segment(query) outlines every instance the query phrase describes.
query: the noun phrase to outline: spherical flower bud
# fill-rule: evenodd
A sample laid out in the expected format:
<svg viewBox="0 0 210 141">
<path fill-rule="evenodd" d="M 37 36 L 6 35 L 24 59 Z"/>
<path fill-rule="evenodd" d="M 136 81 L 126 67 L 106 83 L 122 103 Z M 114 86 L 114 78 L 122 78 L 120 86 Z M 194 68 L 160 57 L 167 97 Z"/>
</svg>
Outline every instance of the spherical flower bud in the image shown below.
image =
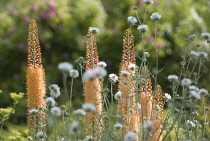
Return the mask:
<svg viewBox="0 0 210 141">
<path fill-rule="evenodd" d="M 188 78 L 185 78 L 181 80 L 181 84 L 182 86 L 186 86 L 187 87 L 191 85 L 192 81 Z"/>
<path fill-rule="evenodd" d="M 58 69 L 64 73 L 68 73 L 72 68 L 73 70 L 73 65 L 67 62 L 63 62 L 58 64 Z"/>
<path fill-rule="evenodd" d="M 86 112 L 82 109 L 76 109 L 78 110 L 74 111 L 74 114 L 78 116 L 82 116 L 86 115 Z"/>
<path fill-rule="evenodd" d="M 161 15 L 158 13 L 157 12 L 153 13 L 150 17 L 150 19 L 155 21 L 156 20 L 160 20 L 161 19 Z"/>
<path fill-rule="evenodd" d="M 130 75 L 132 74 L 128 71 L 123 70 L 122 72 L 121 70 L 122 75 L 125 77 L 129 76 Z"/>
<path fill-rule="evenodd" d="M 115 83 L 118 81 L 118 76 L 117 75 L 112 73 L 113 74 L 109 74 L 109 80 Z"/>
<path fill-rule="evenodd" d="M 40 139 L 45 138 L 47 138 L 47 136 L 45 132 L 39 131 L 36 135 L 36 137 Z"/>
<path fill-rule="evenodd" d="M 55 98 L 49 97 L 47 99 L 46 97 L 46 101 L 45 99 L 47 105 L 54 106 L 55 106 L 55 102 L 56 103 L 54 99 Z"/>
<path fill-rule="evenodd" d="M 135 65 L 137 64 L 130 64 L 128 67 L 128 69 L 135 70 L 137 66 Z"/>
<path fill-rule="evenodd" d="M 86 103 L 82 105 L 82 107 L 85 111 L 90 112 L 95 112 L 96 111 L 96 107 L 92 104 L 90 103 Z"/>
<path fill-rule="evenodd" d="M 190 91 L 190 94 L 197 99 L 201 99 L 200 94 L 196 91 Z"/>
<path fill-rule="evenodd" d="M 57 84 L 52 84 L 51 86 L 50 84 L 49 90 L 50 88 L 50 93 L 51 97 L 55 98 L 59 97 L 61 93 L 60 92 L 60 86 L 59 88 Z"/>
<path fill-rule="evenodd" d="M 127 18 L 127 22 L 132 25 L 135 25 L 137 23 L 137 19 L 135 18 L 136 17 L 130 16 Z"/>
<path fill-rule="evenodd" d="M 114 126 L 116 129 L 119 129 L 123 127 L 123 125 L 122 124 L 117 122 Z"/>
<path fill-rule="evenodd" d="M 201 95 L 208 95 L 209 94 L 207 90 L 202 88 L 203 89 L 200 89 L 198 93 Z"/>
<path fill-rule="evenodd" d="M 100 63 L 99 61 L 97 65 L 100 67 L 101 67 L 105 68 L 107 65 L 104 61 L 100 61 Z"/>
<path fill-rule="evenodd" d="M 130 131 L 126 133 L 124 137 L 124 141 L 136 141 L 136 133 Z"/>
<path fill-rule="evenodd" d="M 74 132 L 76 133 L 78 129 L 79 123 L 78 121 L 73 121 L 70 127 L 70 134 Z"/>
<path fill-rule="evenodd" d="M 164 98 L 167 102 L 171 100 L 172 98 L 170 94 L 166 93 L 163 95 L 165 95 Z"/>
<path fill-rule="evenodd" d="M 210 38 L 210 33 L 202 33 L 201 35 L 205 40 L 206 38 L 206 40 Z"/>
<path fill-rule="evenodd" d="M 70 77 L 75 78 L 79 77 L 79 72 L 77 70 L 73 70 L 73 69 L 69 71 L 69 73 Z"/>
<path fill-rule="evenodd" d="M 116 100 L 118 100 L 122 98 L 122 92 L 118 91 L 115 95 L 116 96 L 114 96 Z"/>
<path fill-rule="evenodd" d="M 99 31 L 99 29 L 95 27 L 90 27 L 89 30 L 91 32 L 94 34 L 98 33 Z"/>
<path fill-rule="evenodd" d="M 29 110 L 29 113 L 32 115 L 36 115 L 37 114 L 39 110 L 37 109 L 33 109 Z"/>
<path fill-rule="evenodd" d="M 61 115 L 61 111 L 59 107 L 52 107 L 50 111 L 50 112 L 53 116 L 57 117 Z"/>
<path fill-rule="evenodd" d="M 148 26 L 146 25 L 141 25 L 137 27 L 137 31 L 138 30 L 143 33 L 147 31 L 148 31 Z"/>
<path fill-rule="evenodd" d="M 155 2 L 152 0 L 145 0 L 143 1 L 147 4 L 153 4 Z"/>
<path fill-rule="evenodd" d="M 179 80 L 179 77 L 176 75 L 170 75 L 169 74 L 168 79 L 170 82 L 175 82 L 176 84 Z"/>
</svg>

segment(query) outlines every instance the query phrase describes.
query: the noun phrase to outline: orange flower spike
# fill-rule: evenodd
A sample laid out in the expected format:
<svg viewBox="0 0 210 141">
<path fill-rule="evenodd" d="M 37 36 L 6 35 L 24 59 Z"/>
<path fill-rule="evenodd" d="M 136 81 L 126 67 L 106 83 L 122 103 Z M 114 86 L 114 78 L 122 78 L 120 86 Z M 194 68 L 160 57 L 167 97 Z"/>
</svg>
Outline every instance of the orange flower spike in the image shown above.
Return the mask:
<svg viewBox="0 0 210 141">
<path fill-rule="evenodd" d="M 157 88 L 155 96 L 154 94 L 153 109 L 152 114 L 153 126 L 151 136 L 152 134 L 151 139 L 151 141 L 161 141 L 162 139 L 161 130 L 162 132 L 162 123 L 161 123 L 163 119 L 163 107 L 164 107 L 162 95 L 162 90 L 160 85 L 157 85 Z"/>
<path fill-rule="evenodd" d="M 86 131 L 87 135 L 89 135 L 93 136 L 95 140 L 100 140 L 100 134 L 102 129 L 101 125 L 102 123 L 102 119 L 97 118 L 102 114 L 102 102 L 101 85 L 98 79 L 99 78 L 94 78 L 94 80 L 90 80 L 86 82 L 85 81 L 84 87 L 85 85 L 85 95 L 86 93 L 85 99 L 85 103 L 91 103 L 95 105 L 96 107 L 96 111 L 97 117 L 92 113 L 87 113 L 85 117 L 86 121 Z M 92 28 L 89 28 L 87 38 L 86 44 L 87 42 L 86 49 L 86 70 L 92 69 L 96 67 L 99 61 L 98 56 L 96 40 L 96 35 L 89 30 Z M 97 132 L 95 132 L 96 130 Z M 95 134 L 97 133 L 97 135 Z"/>
<path fill-rule="evenodd" d="M 43 131 L 44 129 L 44 125 L 45 123 L 43 119 L 45 118 L 45 113 L 44 111 L 40 109 L 40 107 L 44 108 L 46 107 L 45 100 L 42 98 L 45 96 L 46 92 L 45 77 L 45 73 L 43 67 L 41 63 L 41 55 L 39 42 L 38 33 L 38 28 L 35 20 L 31 20 L 29 25 L 28 44 L 28 56 L 27 60 L 28 64 L 26 72 L 26 78 L 28 101 L 27 99 L 28 106 L 28 127 L 29 131 L 28 132 L 28 136 L 34 136 L 34 134 L 38 131 Z M 34 124 L 33 116 L 29 112 L 32 109 L 39 109 L 39 111 L 37 115 L 36 116 L 36 120 L 38 121 L 39 127 L 35 127 L 35 122 Z"/>
<path fill-rule="evenodd" d="M 134 77 L 135 73 L 135 70 L 128 69 L 128 66 L 131 64 L 136 64 L 135 59 L 134 37 L 132 34 L 130 29 L 126 29 L 125 32 L 123 39 L 123 47 L 122 60 L 120 65 L 119 84 L 118 89 L 119 87 L 119 91 L 123 93 L 123 98 L 119 100 L 118 101 L 118 114 L 122 116 L 124 121 L 124 127 L 126 127 L 126 130 L 131 131 L 137 130 L 137 117 L 135 105 L 136 97 L 136 93 L 134 88 L 135 82 L 135 80 L 133 80 L 132 76 L 127 76 L 125 77 L 123 73 L 120 71 L 129 71 Z M 129 94 L 131 94 L 134 96 L 129 96 Z"/>
</svg>

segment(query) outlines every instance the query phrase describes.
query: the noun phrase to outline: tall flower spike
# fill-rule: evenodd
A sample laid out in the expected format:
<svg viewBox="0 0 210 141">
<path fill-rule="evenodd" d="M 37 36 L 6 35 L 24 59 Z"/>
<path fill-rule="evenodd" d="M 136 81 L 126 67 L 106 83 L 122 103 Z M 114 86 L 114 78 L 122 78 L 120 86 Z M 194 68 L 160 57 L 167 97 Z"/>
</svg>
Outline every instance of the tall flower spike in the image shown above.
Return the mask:
<svg viewBox="0 0 210 141">
<path fill-rule="evenodd" d="M 160 85 L 157 85 L 157 88 L 156 93 L 153 97 L 153 102 L 152 117 L 153 125 L 151 135 L 151 141 L 162 141 L 162 133 L 161 135 L 162 129 L 162 123 L 161 123 L 163 120 L 163 107 L 164 107 L 162 95 L 162 90 Z"/>
<path fill-rule="evenodd" d="M 136 102 L 135 80 L 133 79 L 135 75 L 135 69 L 129 69 L 128 65 L 129 66 L 131 64 L 136 64 L 135 59 L 135 54 L 134 41 L 134 37 L 132 34 L 130 29 L 126 29 L 124 34 L 123 43 L 123 50 L 121 63 L 120 65 L 119 84 L 118 89 L 119 87 L 119 91 L 123 93 L 123 97 L 122 98 L 118 100 L 118 115 L 120 115 L 122 117 L 124 126 L 126 129 L 126 131 L 132 131 L 137 130 L 137 123 L 136 106 L 135 102 Z M 131 75 L 125 76 L 126 75 L 121 72 L 124 71 L 128 71 L 132 74 Z"/>
<path fill-rule="evenodd" d="M 38 33 L 38 28 L 35 20 L 31 20 L 30 22 L 28 32 L 29 30 L 28 39 L 28 57 L 27 59 L 28 63 L 27 67 L 26 74 L 27 93 L 28 97 L 27 101 L 28 105 L 28 130 L 28 136 L 34 136 L 35 133 L 39 131 L 43 131 L 44 129 L 45 123 L 44 121 L 45 117 L 45 113 L 43 109 L 46 107 L 45 100 L 42 98 L 45 96 L 46 92 L 45 77 L 45 73 L 43 67 L 41 63 L 41 55 L 39 42 Z M 38 109 L 39 111 L 36 115 L 32 115 L 29 111 L 33 109 Z M 34 123 L 34 118 L 36 118 L 36 123 Z"/>
<path fill-rule="evenodd" d="M 86 123 L 86 134 L 94 137 L 94 140 L 100 140 L 100 136 L 102 128 L 101 126 L 102 122 L 101 116 L 100 116 L 102 113 L 102 102 L 101 85 L 98 78 L 94 78 L 93 80 L 88 80 L 90 81 L 85 82 L 84 87 L 85 85 L 85 103 L 90 103 L 95 105 L 96 107 L 96 113 L 92 114 L 94 113 L 87 112 L 86 117 L 85 115 Z M 97 67 L 98 62 L 99 62 L 97 49 L 96 40 L 96 34 L 91 33 L 93 32 L 88 31 L 88 37 L 86 43 L 87 43 L 86 48 L 86 70 L 89 70 L 94 68 Z"/>
</svg>

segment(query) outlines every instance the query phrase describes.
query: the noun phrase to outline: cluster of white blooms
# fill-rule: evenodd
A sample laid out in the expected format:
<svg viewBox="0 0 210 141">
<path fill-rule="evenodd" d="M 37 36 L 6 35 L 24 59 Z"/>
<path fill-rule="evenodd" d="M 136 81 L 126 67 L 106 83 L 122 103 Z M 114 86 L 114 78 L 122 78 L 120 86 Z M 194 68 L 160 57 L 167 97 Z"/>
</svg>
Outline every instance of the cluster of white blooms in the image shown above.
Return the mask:
<svg viewBox="0 0 210 141">
<path fill-rule="evenodd" d="M 198 93 L 199 89 L 199 88 L 194 85 L 190 85 L 192 86 L 189 86 L 189 90 L 197 91 Z"/>
<path fill-rule="evenodd" d="M 116 100 L 117 100 L 121 99 L 122 95 L 122 92 L 118 91 L 115 95 L 116 96 L 114 96 Z"/>
<path fill-rule="evenodd" d="M 60 92 L 60 87 L 56 84 L 52 84 L 51 86 L 50 84 L 49 90 L 50 88 L 50 93 L 51 97 L 55 98 L 59 97 L 61 93 Z"/>
<path fill-rule="evenodd" d="M 128 23 L 132 25 L 136 25 L 134 24 L 137 23 L 137 19 L 135 17 L 131 16 L 130 15 L 127 19 Z"/>
<path fill-rule="evenodd" d="M 179 77 L 176 75 L 170 75 L 169 74 L 168 79 L 170 82 L 175 82 L 176 84 L 179 80 Z"/>
<path fill-rule="evenodd" d="M 63 72 L 66 73 L 68 73 L 72 68 L 73 70 L 73 65 L 67 62 L 62 62 L 58 64 L 58 69 Z"/>
<path fill-rule="evenodd" d="M 75 78 L 79 77 L 79 72 L 76 70 L 73 69 L 69 71 L 69 73 L 70 77 Z"/>
<path fill-rule="evenodd" d="M 40 139 L 45 138 L 47 138 L 47 136 L 45 132 L 39 131 L 38 133 L 37 131 L 36 137 Z"/>
<path fill-rule="evenodd" d="M 136 133 L 130 131 L 128 132 L 124 135 L 124 141 L 136 141 Z"/>
<path fill-rule="evenodd" d="M 123 125 L 122 124 L 117 122 L 114 126 L 116 129 L 119 129 L 123 127 Z"/>
<path fill-rule="evenodd" d="M 192 57 L 197 58 L 207 59 L 208 57 L 208 53 L 204 52 L 201 52 L 191 51 L 190 54 Z"/>
<path fill-rule="evenodd" d="M 191 84 L 192 83 L 191 79 L 187 78 L 185 78 L 181 80 L 181 85 L 184 86 L 189 87 Z"/>
<path fill-rule="evenodd" d="M 155 2 L 152 0 L 144 0 L 145 3 L 149 4 L 153 4 Z"/>
<path fill-rule="evenodd" d="M 83 141 L 89 141 L 93 139 L 93 136 L 86 136 L 84 140 L 83 138 Z"/>
<path fill-rule="evenodd" d="M 95 34 L 99 32 L 99 29 L 95 27 L 91 27 L 90 26 L 89 31 Z"/>
<path fill-rule="evenodd" d="M 107 75 L 107 72 L 104 68 L 100 67 L 98 68 L 96 68 L 85 71 L 83 75 L 83 81 L 86 82 L 93 79 L 95 77 L 103 77 Z"/>
<path fill-rule="evenodd" d="M 201 89 L 197 92 L 201 95 L 208 95 L 209 94 L 207 90 L 202 88 L 203 89 Z"/>
<path fill-rule="evenodd" d="M 90 112 L 95 112 L 96 111 L 96 107 L 92 104 L 90 103 L 86 103 L 82 105 L 82 107 L 85 111 Z"/>
<path fill-rule="evenodd" d="M 29 113 L 32 115 L 36 115 L 37 114 L 39 110 L 37 109 L 33 109 L 29 110 Z"/>
<path fill-rule="evenodd" d="M 53 116 L 57 117 L 61 115 L 61 111 L 59 107 L 52 107 L 50 111 L 50 112 Z"/>
<path fill-rule="evenodd" d="M 55 102 L 56 103 L 54 99 L 55 98 L 49 97 L 47 99 L 46 97 L 46 101 L 45 99 L 47 105 L 54 106 L 55 106 Z"/>
<path fill-rule="evenodd" d="M 130 64 L 128 67 L 128 69 L 135 70 L 137 66 L 134 64 Z"/>
<path fill-rule="evenodd" d="M 200 94 L 196 91 L 192 90 L 194 91 L 190 91 L 190 94 L 197 99 L 201 99 Z"/>
<path fill-rule="evenodd" d="M 143 124 L 143 127 L 146 129 L 151 129 L 153 124 L 153 122 L 154 121 L 151 120 L 147 121 L 147 122 Z"/>
<path fill-rule="evenodd" d="M 97 65 L 100 67 L 101 67 L 105 68 L 107 65 L 104 61 L 100 61 L 100 63 L 99 61 Z"/>
<path fill-rule="evenodd" d="M 115 83 L 118 81 L 118 76 L 117 75 L 112 73 L 113 74 L 109 74 L 109 80 L 110 80 Z"/>
<path fill-rule="evenodd" d="M 156 12 L 154 13 L 150 16 L 151 21 L 152 20 L 160 20 L 161 19 L 161 15 L 159 13 Z"/>
<path fill-rule="evenodd" d="M 187 120 L 186 123 L 189 127 L 194 128 L 196 127 L 196 125 L 193 121 Z"/>
<path fill-rule="evenodd" d="M 146 25 L 141 25 L 137 27 L 137 30 L 141 31 L 139 32 L 144 32 L 148 31 L 148 26 Z"/>
<path fill-rule="evenodd" d="M 75 133 L 73 132 L 77 132 L 79 124 L 79 122 L 77 121 L 73 121 L 70 127 L 70 134 Z"/>
<path fill-rule="evenodd" d="M 121 73 L 122 73 L 124 77 L 126 77 L 132 74 L 128 71 L 124 70 L 122 70 Z"/>
<path fill-rule="evenodd" d="M 167 102 L 171 100 L 172 98 L 170 94 L 166 93 L 164 94 L 164 98 Z"/>
<path fill-rule="evenodd" d="M 78 110 L 74 111 L 74 114 L 79 116 L 83 116 L 87 114 L 86 113 L 83 109 L 76 109 Z"/>
<path fill-rule="evenodd" d="M 205 39 L 209 39 L 210 37 L 210 33 L 202 33 L 201 36 Z"/>
</svg>

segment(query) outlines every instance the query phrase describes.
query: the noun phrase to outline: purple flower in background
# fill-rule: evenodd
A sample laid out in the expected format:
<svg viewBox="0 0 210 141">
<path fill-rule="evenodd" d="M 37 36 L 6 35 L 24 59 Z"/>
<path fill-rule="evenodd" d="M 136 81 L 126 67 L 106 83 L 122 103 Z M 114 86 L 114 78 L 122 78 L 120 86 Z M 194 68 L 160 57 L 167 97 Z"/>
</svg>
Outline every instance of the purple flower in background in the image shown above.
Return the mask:
<svg viewBox="0 0 210 141">
<path fill-rule="evenodd" d="M 32 13 L 33 12 L 37 10 L 37 6 L 33 4 L 30 9 L 31 9 Z"/>
<path fill-rule="evenodd" d="M 21 51 L 22 50 L 25 48 L 25 45 L 22 41 L 21 43 L 19 43 L 18 47 Z"/>
<path fill-rule="evenodd" d="M 5 45 L 6 44 L 10 44 L 10 40 L 11 39 L 7 38 L 5 39 L 4 40 Z"/>
<path fill-rule="evenodd" d="M 12 13 L 15 17 L 16 16 L 18 15 L 18 11 L 17 10 L 13 10 Z"/>
<path fill-rule="evenodd" d="M 45 19 L 49 16 L 48 15 L 46 12 L 42 11 L 41 10 L 40 17 L 41 19 Z"/>
<path fill-rule="evenodd" d="M 151 36 L 150 35 L 147 39 L 149 43 L 153 43 L 154 42 L 154 38 Z"/>
<path fill-rule="evenodd" d="M 56 10 L 56 6 L 54 2 L 55 1 L 50 1 L 48 4 L 49 9 L 52 13 L 53 12 Z"/>
<path fill-rule="evenodd" d="M 30 18 L 31 17 L 27 16 L 25 17 L 24 18 L 24 23 L 29 23 L 30 19 Z"/>
<path fill-rule="evenodd" d="M 51 19 L 52 18 L 55 16 L 55 12 L 53 11 L 49 11 L 48 15 Z"/>
<path fill-rule="evenodd" d="M 14 28 L 11 30 L 11 34 L 12 34 L 16 33 L 17 29 L 18 28 Z"/>
</svg>

